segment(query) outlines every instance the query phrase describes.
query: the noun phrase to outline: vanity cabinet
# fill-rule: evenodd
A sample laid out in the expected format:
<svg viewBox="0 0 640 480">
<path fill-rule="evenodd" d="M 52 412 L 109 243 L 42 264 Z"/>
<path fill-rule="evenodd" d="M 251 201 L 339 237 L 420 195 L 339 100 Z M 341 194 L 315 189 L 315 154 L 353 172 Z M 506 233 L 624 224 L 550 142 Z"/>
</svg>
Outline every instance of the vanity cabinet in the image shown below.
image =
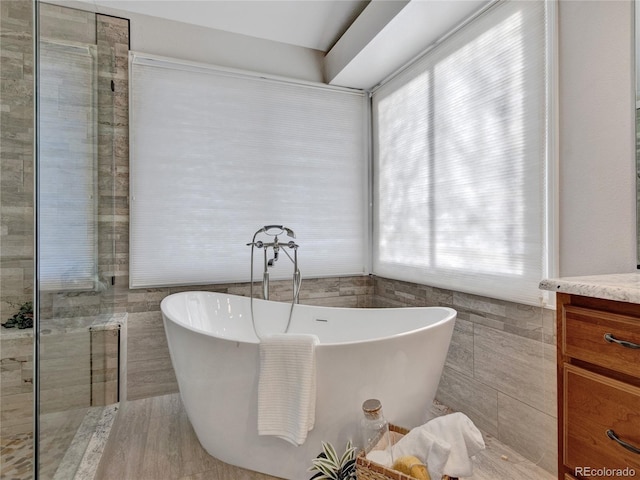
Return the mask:
<svg viewBox="0 0 640 480">
<path fill-rule="evenodd" d="M 558 479 L 563 480 L 577 479 L 640 478 L 640 304 L 613 301 L 557 292 L 558 422 Z"/>
</svg>

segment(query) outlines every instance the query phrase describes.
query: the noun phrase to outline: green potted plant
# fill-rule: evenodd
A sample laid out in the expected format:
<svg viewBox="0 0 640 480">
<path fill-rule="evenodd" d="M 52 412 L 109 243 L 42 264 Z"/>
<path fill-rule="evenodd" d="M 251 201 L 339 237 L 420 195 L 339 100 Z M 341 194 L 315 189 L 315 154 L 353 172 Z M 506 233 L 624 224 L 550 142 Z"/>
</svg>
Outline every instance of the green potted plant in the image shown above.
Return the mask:
<svg viewBox="0 0 640 480">
<path fill-rule="evenodd" d="M 10 318 L 6 322 L 2 324 L 3 327 L 8 328 L 16 328 L 20 329 L 31 328 L 33 327 L 33 306 L 32 302 L 26 302 L 19 306 L 19 311 Z"/>
<path fill-rule="evenodd" d="M 352 446 L 351 441 L 348 441 L 344 453 L 339 457 L 334 447 L 329 442 L 322 442 L 323 452 L 319 454 L 316 458 L 312 460 L 312 465 L 308 471 L 318 471 L 310 480 L 356 480 L 356 470 L 355 465 L 357 448 Z"/>
</svg>

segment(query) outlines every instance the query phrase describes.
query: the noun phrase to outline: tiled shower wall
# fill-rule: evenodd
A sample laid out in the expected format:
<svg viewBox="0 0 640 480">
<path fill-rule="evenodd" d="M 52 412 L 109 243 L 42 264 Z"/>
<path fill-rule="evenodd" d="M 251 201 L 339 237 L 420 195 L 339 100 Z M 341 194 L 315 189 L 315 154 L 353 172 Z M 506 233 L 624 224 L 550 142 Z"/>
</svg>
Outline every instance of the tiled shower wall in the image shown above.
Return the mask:
<svg viewBox="0 0 640 480">
<path fill-rule="evenodd" d="M 4 0 L 0 4 L 0 205 L 0 319 L 3 323 L 16 312 L 16 306 L 33 299 L 33 225 L 34 221 L 33 196 L 33 138 L 34 134 L 33 95 L 33 68 L 32 1 Z"/>
<path fill-rule="evenodd" d="M 128 223 L 128 94 L 129 20 L 40 3 L 41 37 L 97 45 L 98 78 L 96 83 L 98 108 L 97 115 L 98 152 L 97 159 L 97 183 L 98 203 L 97 207 L 98 251 L 97 265 L 98 279 L 102 284 L 102 288 L 87 292 L 40 292 L 40 306 L 41 318 L 70 318 L 127 311 L 118 307 L 123 297 L 117 297 L 117 288 L 113 285 L 123 263 L 127 264 L 127 257 L 122 258 L 122 252 L 128 250 L 128 229 L 122 227 Z M 118 188 L 124 176 L 125 188 Z"/>
<path fill-rule="evenodd" d="M 34 220 L 33 197 L 33 138 L 34 134 L 33 95 L 33 69 L 34 61 L 33 46 L 32 1 L 4 0 L 0 2 L 0 322 L 4 322 L 14 314 L 20 304 L 33 299 L 33 226 Z M 23 342 L 26 349 L 15 350 L 4 347 L 0 367 L 0 380 L 2 388 L 2 398 L 0 402 L 0 438 L 15 433 L 30 432 L 32 427 L 33 377 L 33 343 L 30 338 L 17 340 Z"/>
</svg>

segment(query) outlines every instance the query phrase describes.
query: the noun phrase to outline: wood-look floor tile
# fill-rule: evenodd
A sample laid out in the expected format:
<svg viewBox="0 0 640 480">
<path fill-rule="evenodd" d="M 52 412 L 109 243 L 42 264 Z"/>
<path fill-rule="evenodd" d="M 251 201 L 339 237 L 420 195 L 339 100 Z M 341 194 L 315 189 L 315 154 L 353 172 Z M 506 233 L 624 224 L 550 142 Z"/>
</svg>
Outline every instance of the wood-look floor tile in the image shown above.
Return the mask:
<svg viewBox="0 0 640 480">
<path fill-rule="evenodd" d="M 174 479 L 182 476 L 182 459 L 178 444 L 182 439 L 179 435 L 179 424 L 172 416 L 164 415 L 155 415 L 150 417 L 145 447 L 142 464 L 142 472 L 144 478 L 155 479 L 169 478 Z"/>
<path fill-rule="evenodd" d="M 179 437 L 180 441 L 179 447 L 182 457 L 182 471 L 183 475 L 193 475 L 202 472 L 208 472 L 217 471 L 219 461 L 207 453 L 201 446 L 196 436 L 192 426 L 186 414 L 183 409 L 178 419 L 180 431 Z"/>
<path fill-rule="evenodd" d="M 554 480 L 555 478 L 552 474 L 532 463 L 508 447 L 496 440 L 495 437 L 485 434 L 484 437 L 486 448 L 475 456 L 474 463 L 474 472 L 472 477 L 464 477 L 459 480 Z"/>
<path fill-rule="evenodd" d="M 122 408 L 111 435 L 95 480 L 280 480 L 275 477 L 228 465 L 208 455 L 199 443 L 180 401 L 179 393 L 157 397 L 130 401 Z M 493 436 L 485 434 L 486 449 L 476 456 L 474 475 L 464 480 L 553 480 L 553 476 L 496 440 Z M 434 415 L 449 413 L 447 407 L 439 406 L 433 409 Z"/>
<path fill-rule="evenodd" d="M 208 471 L 182 477 L 178 480 L 218 480 L 218 473 L 217 469 L 213 469 Z"/>
</svg>

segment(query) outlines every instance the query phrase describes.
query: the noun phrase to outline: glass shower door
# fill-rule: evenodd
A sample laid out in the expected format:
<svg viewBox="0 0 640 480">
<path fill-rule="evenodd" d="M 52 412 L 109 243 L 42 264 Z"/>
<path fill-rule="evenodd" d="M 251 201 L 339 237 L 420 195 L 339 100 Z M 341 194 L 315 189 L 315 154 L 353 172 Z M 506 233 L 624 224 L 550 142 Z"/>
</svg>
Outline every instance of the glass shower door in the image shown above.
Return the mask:
<svg viewBox="0 0 640 480">
<path fill-rule="evenodd" d="M 113 69 L 113 56 L 110 49 L 100 48 L 98 36 L 98 22 L 94 13 L 39 3 L 38 66 L 38 153 L 36 167 L 38 177 L 36 202 L 37 222 L 37 276 L 36 289 L 38 312 L 37 332 L 38 358 L 36 368 L 38 392 L 36 469 L 39 479 L 72 479 L 78 470 L 96 467 L 88 445 L 96 440 L 101 424 L 111 418 L 119 397 L 120 320 L 114 313 L 114 267 L 113 208 L 109 194 L 113 180 L 113 143 L 109 128 L 113 123 L 113 101 L 110 73 Z"/>
</svg>

